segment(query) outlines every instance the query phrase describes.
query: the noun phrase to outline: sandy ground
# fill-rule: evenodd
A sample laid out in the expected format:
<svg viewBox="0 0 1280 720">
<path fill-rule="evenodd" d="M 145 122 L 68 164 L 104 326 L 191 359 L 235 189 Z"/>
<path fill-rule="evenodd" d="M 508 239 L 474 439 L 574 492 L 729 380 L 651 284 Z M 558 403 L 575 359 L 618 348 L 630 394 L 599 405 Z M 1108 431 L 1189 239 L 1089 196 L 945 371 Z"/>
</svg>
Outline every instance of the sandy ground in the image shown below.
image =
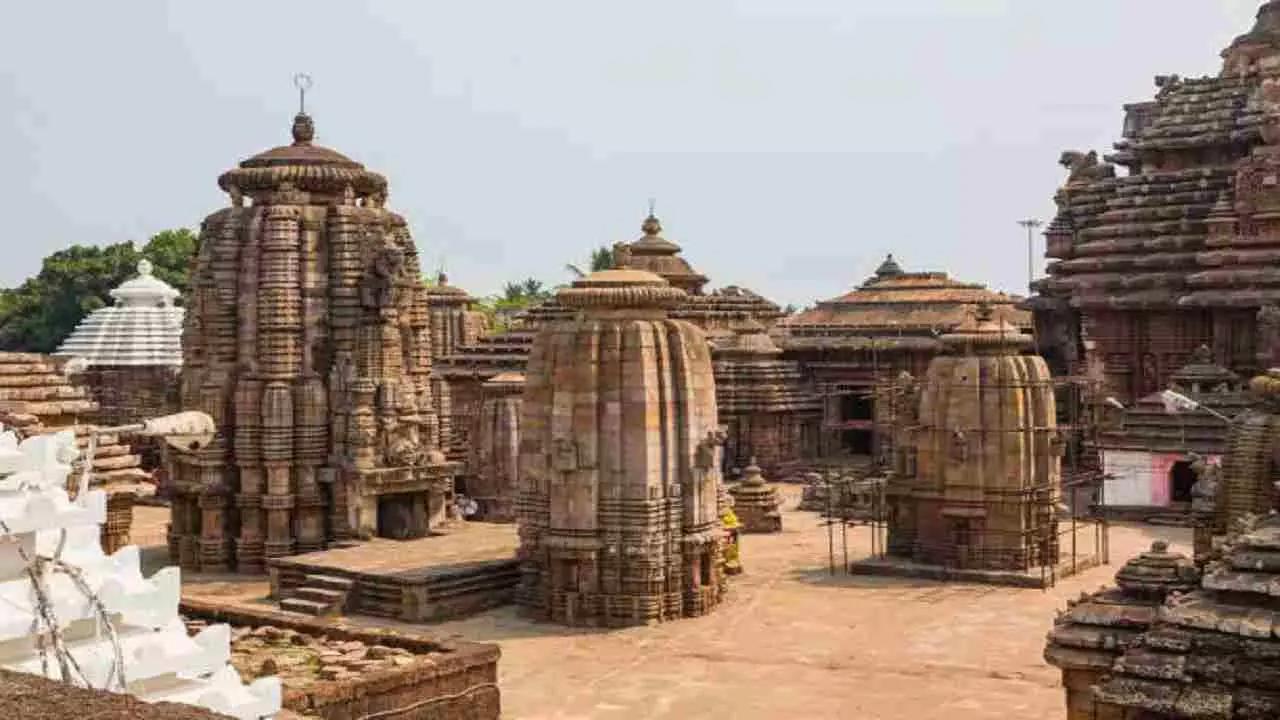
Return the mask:
<svg viewBox="0 0 1280 720">
<path fill-rule="evenodd" d="M 1041 660 L 1045 634 L 1067 599 L 1110 583 L 1119 564 L 1161 538 L 1189 553 L 1190 531 L 1170 527 L 1112 526 L 1111 564 L 1064 580 L 1048 591 L 827 574 L 827 536 L 814 514 L 787 509 L 782 534 L 744 537 L 742 554 L 747 573 L 734 579 L 727 602 L 709 617 L 618 631 L 577 630 L 528 622 L 507 607 L 464 620 L 430 626 L 429 631 L 500 643 L 503 653 L 500 669 L 505 717 L 531 720 L 725 718 L 745 720 L 793 716 L 873 720 L 1062 718 L 1064 710 L 1058 672 Z M 223 578 L 192 578 L 185 591 L 192 595 L 247 599 L 265 592 L 263 582 L 229 583 Z M 864 530 L 850 535 L 850 556 L 865 555 L 870 538 Z M 139 507 L 138 529 L 163 520 L 163 510 Z M 790 508 L 796 504 L 797 488 L 784 486 Z M 396 623 L 368 620 L 383 627 Z"/>
</svg>

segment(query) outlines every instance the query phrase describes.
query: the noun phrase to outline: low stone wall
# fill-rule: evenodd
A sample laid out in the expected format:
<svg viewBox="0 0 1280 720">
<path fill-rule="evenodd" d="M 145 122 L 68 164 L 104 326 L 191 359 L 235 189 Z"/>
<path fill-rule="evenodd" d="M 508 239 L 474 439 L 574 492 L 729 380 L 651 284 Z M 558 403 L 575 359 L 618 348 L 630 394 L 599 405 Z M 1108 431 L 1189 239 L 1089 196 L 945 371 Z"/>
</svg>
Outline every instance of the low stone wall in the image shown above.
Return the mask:
<svg viewBox="0 0 1280 720">
<path fill-rule="evenodd" d="M 180 612 L 187 618 L 227 623 L 235 627 L 275 628 L 320 638 L 340 649 L 345 642 L 404 651 L 416 656 L 427 656 L 419 662 L 380 664 L 366 672 L 353 672 L 351 663 L 344 664 L 345 671 L 329 673 L 335 679 L 312 682 L 303 687 L 291 687 L 284 674 L 284 707 L 291 711 L 328 720 L 493 720 L 500 717 L 500 693 L 497 683 L 497 664 L 501 650 L 495 645 L 369 628 L 358 628 L 339 622 L 329 622 L 262 608 L 227 607 L 207 600 L 183 599 Z"/>
</svg>

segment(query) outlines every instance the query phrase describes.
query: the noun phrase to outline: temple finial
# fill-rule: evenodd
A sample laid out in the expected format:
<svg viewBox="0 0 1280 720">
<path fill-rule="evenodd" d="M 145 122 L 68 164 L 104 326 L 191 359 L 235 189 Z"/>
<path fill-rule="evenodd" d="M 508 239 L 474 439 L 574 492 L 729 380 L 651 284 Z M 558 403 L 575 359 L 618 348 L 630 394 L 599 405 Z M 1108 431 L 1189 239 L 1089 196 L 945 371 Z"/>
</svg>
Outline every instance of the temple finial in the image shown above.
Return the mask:
<svg viewBox="0 0 1280 720">
<path fill-rule="evenodd" d="M 300 145 L 310 144 L 314 138 L 314 124 L 310 117 L 305 110 L 305 96 L 312 84 L 311 77 L 303 72 L 294 76 L 294 84 L 299 93 L 299 110 L 294 119 L 292 130 L 293 144 Z"/>
<path fill-rule="evenodd" d="M 655 214 L 656 199 L 650 197 L 648 200 L 648 213 L 642 225 L 642 232 L 646 235 L 659 235 L 662 231 L 662 226 Z"/>
</svg>

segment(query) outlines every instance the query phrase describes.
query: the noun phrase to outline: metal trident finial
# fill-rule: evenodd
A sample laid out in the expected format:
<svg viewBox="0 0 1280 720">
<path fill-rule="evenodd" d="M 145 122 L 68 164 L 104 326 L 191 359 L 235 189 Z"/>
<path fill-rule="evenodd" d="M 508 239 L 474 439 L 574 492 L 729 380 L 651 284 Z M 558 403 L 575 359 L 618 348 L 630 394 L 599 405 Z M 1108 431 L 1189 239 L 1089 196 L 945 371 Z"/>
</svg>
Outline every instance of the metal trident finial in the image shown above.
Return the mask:
<svg viewBox="0 0 1280 720">
<path fill-rule="evenodd" d="M 305 114 L 305 97 L 306 91 L 310 89 L 312 85 L 312 78 L 307 74 L 303 73 L 299 73 L 294 76 L 293 81 L 295 86 L 298 90 L 299 94 L 299 114 Z"/>
</svg>

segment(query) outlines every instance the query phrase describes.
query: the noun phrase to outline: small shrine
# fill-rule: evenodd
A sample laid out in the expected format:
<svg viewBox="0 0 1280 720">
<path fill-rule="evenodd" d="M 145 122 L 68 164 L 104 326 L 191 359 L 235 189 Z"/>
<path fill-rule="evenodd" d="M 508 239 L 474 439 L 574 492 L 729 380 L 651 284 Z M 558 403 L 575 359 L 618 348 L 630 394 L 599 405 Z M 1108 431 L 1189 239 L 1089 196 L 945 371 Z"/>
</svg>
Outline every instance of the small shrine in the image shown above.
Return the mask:
<svg viewBox="0 0 1280 720">
<path fill-rule="evenodd" d="M 1192 488 L 1198 477 L 1192 467 L 1195 455 L 1210 464 L 1219 465 L 1227 451 L 1231 420 L 1251 404 L 1240 377 L 1216 363 L 1208 346 L 1201 346 L 1183 367 L 1170 378 L 1170 389 L 1191 400 L 1196 406 L 1179 410 L 1169 408 L 1163 392 L 1152 393 L 1118 413 L 1119 421 L 1101 429 L 1097 441 L 1106 478 L 1100 510 L 1115 515 L 1146 517 L 1159 512 L 1186 514 L 1192 501 Z"/>
<path fill-rule="evenodd" d="M 723 552 L 726 538 L 720 519 L 729 502 L 721 481 L 719 451 L 724 438 L 719 428 L 709 345 L 704 332 L 690 322 L 670 319 L 668 313 L 686 294 L 653 273 L 631 269 L 598 271 L 559 291 L 556 303 L 574 311 L 577 317 L 549 324 L 538 334 L 530 355 L 522 405 L 517 512 L 522 582 L 516 598 L 535 616 L 570 625 L 639 625 L 707 614 L 721 602 L 725 589 Z M 679 363 L 662 362 L 663 357 L 680 357 Z"/>
<path fill-rule="evenodd" d="M 525 377 L 523 373 L 507 372 L 495 376 L 483 384 L 481 403 L 476 426 L 471 435 L 471 455 L 464 493 L 468 498 L 476 503 L 476 512 L 470 519 L 503 522 L 514 522 L 514 504 L 519 473 L 519 433 Z"/>
<path fill-rule="evenodd" d="M 758 463 L 768 475 L 775 477 L 794 470 L 816 455 L 822 417 L 822 400 L 808 386 L 797 363 L 782 359 L 782 352 L 759 321 L 747 317 L 725 336 L 713 339 L 713 369 L 716 379 L 717 401 L 721 419 L 726 428 L 725 470 L 731 473 L 749 463 Z"/>
<path fill-rule="evenodd" d="M 1136 642 L 1139 636 L 1154 624 L 1166 599 L 1176 593 L 1190 592 L 1198 586 L 1201 574 L 1194 563 L 1184 555 L 1170 551 L 1165 541 L 1155 541 L 1149 550 L 1128 561 L 1115 576 L 1117 587 L 1082 595 L 1059 614 L 1048 636 L 1044 655 L 1046 662 L 1061 669 L 1068 711 L 1066 720 L 1095 720 L 1093 687 L 1109 674 L 1117 658 Z"/>
<path fill-rule="evenodd" d="M 1280 717 L 1280 695 L 1274 681 L 1280 641 L 1272 630 L 1280 625 L 1273 589 L 1280 583 L 1280 515 L 1244 516 L 1235 521 L 1225 542 L 1205 568 L 1197 588 L 1187 593 L 1170 595 L 1148 629 L 1126 645 L 1106 676 L 1095 687 L 1093 695 L 1095 714 L 1071 717 L 1170 720 L 1192 717 L 1219 720 Z"/>
<path fill-rule="evenodd" d="M 1043 358 L 1022 353 L 1032 340 L 1008 322 L 998 319 L 990 306 L 981 304 L 968 320 L 939 339 L 949 353 L 935 357 L 916 389 L 916 411 L 899 419 L 910 430 L 895 446 L 894 472 L 885 486 L 888 558 L 859 561 L 850 569 L 857 572 L 953 577 L 1002 583 L 1035 584 L 1046 582 L 1042 568 L 1059 565 L 1057 522 L 1063 444 L 1057 429 L 1053 383 Z"/>
<path fill-rule="evenodd" d="M 782 521 L 778 491 L 766 482 L 761 469 L 752 458 L 744 470 L 740 481 L 728 489 L 733 499 L 733 511 L 744 533 L 776 533 L 782 531 Z"/>
</svg>

